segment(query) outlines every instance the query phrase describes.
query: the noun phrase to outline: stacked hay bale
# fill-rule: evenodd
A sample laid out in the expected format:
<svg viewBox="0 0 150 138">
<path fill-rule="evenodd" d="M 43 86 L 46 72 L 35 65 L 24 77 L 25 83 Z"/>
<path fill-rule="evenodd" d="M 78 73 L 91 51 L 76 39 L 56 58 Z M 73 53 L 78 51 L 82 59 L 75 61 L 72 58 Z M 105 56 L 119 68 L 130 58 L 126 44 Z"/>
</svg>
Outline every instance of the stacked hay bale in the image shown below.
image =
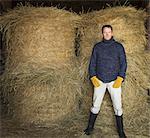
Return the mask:
<svg viewBox="0 0 150 138">
<path fill-rule="evenodd" d="M 78 68 L 78 64 L 75 59 L 74 47 L 75 31 L 80 17 L 73 13 L 58 9 L 54 7 L 45 8 L 41 7 L 40 8 L 30 7 L 20 7 L 9 12 L 0 18 L 1 28 L 3 35 L 3 39 L 5 43 L 6 51 L 5 73 L 1 77 L 1 81 L 2 97 L 4 97 L 3 103 L 7 104 L 7 113 L 12 116 L 16 119 L 25 124 L 30 123 L 48 125 L 53 121 L 54 122 L 61 120 L 66 116 L 69 117 L 73 112 L 77 110 L 77 104 L 80 91 L 79 83 Z"/>
<path fill-rule="evenodd" d="M 123 98 L 123 105 L 125 121 L 125 126 L 129 128 L 133 127 L 139 130 L 139 125 L 141 131 L 146 130 L 142 128 L 148 127 L 148 112 L 146 100 L 147 100 L 147 93 L 146 89 L 148 88 L 149 78 L 147 75 L 148 71 L 147 65 L 150 64 L 150 60 L 146 60 L 145 51 L 146 44 L 145 31 L 144 23 L 146 15 L 143 10 L 137 10 L 132 7 L 114 7 L 98 11 L 94 11 L 90 13 L 84 14 L 82 16 L 82 25 L 83 29 L 82 29 L 81 52 L 81 73 L 83 85 L 84 96 L 82 97 L 87 100 L 84 100 L 83 107 L 86 113 L 90 111 L 89 110 L 91 105 L 92 97 L 90 97 L 88 93 L 92 94 L 93 88 L 89 81 L 88 74 L 88 69 L 89 61 L 92 51 L 93 45 L 102 40 L 101 29 L 104 24 L 108 24 L 112 25 L 114 31 L 114 35 L 115 39 L 123 44 L 127 55 L 127 60 L 128 64 L 126 80 L 123 84 L 123 90 L 122 94 Z M 97 125 L 103 126 L 104 125 L 114 125 L 114 119 L 112 106 L 110 98 L 107 94 L 103 101 L 101 110 L 98 118 Z M 145 122 L 145 124 L 141 122 Z"/>
<path fill-rule="evenodd" d="M 150 54 L 144 52 L 146 44 L 144 23 L 145 15 L 144 11 L 129 7 L 120 7 L 110 8 L 85 14 L 82 15 L 82 22 L 80 17 L 75 14 L 63 10 L 59 10 L 53 7 L 47 8 L 22 7 L 9 12 L 0 18 L 1 30 L 2 30 L 6 47 L 6 54 L 5 73 L 0 77 L 1 85 L 1 97 L 4 97 L 3 102 L 7 108 L 7 113 L 24 124 L 30 123 L 48 125 L 53 121 L 54 122 L 61 120 L 67 116 L 68 117 L 77 110 L 77 106 L 79 98 L 82 97 L 81 101 L 81 111 L 83 111 L 84 115 L 88 115 L 92 100 L 93 87 L 90 81 L 89 82 L 88 69 L 89 61 L 94 44 L 102 39 L 101 30 L 102 25 L 106 24 L 110 24 L 113 26 L 115 39 L 124 45 L 127 55 L 128 66 L 126 79 L 123 85 L 123 103 L 125 122 L 125 126 L 129 128 L 140 129 L 141 132 L 145 131 L 148 124 L 140 122 L 148 122 L 148 113 L 146 101 L 147 97 L 146 89 L 150 86 L 148 76 L 150 76 L 147 65 L 150 65 Z M 108 93 L 103 100 L 101 111 L 96 123 L 101 126 L 106 125 L 114 125 L 113 111 L 111 102 Z M 81 28 L 79 28 L 82 33 L 81 42 L 81 54 L 79 58 L 75 57 L 75 53 L 74 44 L 76 31 L 80 21 Z M 80 88 L 82 85 L 82 96 Z M 80 59 L 80 65 L 78 62 Z"/>
</svg>

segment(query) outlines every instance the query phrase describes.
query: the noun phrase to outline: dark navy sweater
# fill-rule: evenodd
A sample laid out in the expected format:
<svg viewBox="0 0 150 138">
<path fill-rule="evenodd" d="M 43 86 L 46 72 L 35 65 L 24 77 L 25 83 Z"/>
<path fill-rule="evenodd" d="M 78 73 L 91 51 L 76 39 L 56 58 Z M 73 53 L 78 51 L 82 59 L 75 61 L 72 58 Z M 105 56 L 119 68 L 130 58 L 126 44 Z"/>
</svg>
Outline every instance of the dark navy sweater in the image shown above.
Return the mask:
<svg viewBox="0 0 150 138">
<path fill-rule="evenodd" d="M 91 57 L 89 67 L 89 73 L 90 77 L 95 76 L 99 79 L 105 83 L 111 82 L 112 81 L 116 79 L 118 75 L 119 76 L 122 77 L 124 80 L 125 78 L 127 66 L 126 56 L 125 51 L 123 45 L 113 39 L 113 37 L 109 40 L 102 39 L 104 40 L 100 42 L 99 42 L 94 46 Z"/>
</svg>

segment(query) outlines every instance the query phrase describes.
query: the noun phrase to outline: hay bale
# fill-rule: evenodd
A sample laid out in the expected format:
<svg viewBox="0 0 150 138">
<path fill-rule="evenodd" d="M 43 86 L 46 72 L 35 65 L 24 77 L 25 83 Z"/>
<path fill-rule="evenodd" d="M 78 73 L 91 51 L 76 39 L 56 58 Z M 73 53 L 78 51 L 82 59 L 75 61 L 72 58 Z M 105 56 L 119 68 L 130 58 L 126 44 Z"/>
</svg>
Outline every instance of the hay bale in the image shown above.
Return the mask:
<svg viewBox="0 0 150 138">
<path fill-rule="evenodd" d="M 3 29 L 3 34 L 5 34 L 7 50 L 8 57 L 5 65 L 9 70 L 12 69 L 12 72 L 21 72 L 26 71 L 30 72 L 32 70 L 37 70 L 37 68 L 41 68 L 47 66 L 51 66 L 56 67 L 61 70 L 69 64 L 74 64 L 72 60 L 75 56 L 74 49 L 75 29 L 80 18 L 79 16 L 70 12 L 63 10 L 59 10 L 53 7 L 47 8 L 21 7 L 23 8 L 16 9 L 3 16 L 0 21 Z"/>
<path fill-rule="evenodd" d="M 113 26 L 115 39 L 123 44 L 125 48 L 127 55 L 127 60 L 128 64 L 126 80 L 123 84 L 123 95 L 122 93 L 123 103 L 124 115 L 125 119 L 124 120 L 126 128 L 134 128 L 135 131 L 140 131 L 144 133 L 147 132 L 148 124 L 148 116 L 147 93 L 147 89 L 149 86 L 149 70 L 147 65 L 149 65 L 150 61 L 145 51 L 146 42 L 145 33 L 144 21 L 146 17 L 144 11 L 140 10 L 136 10 L 135 8 L 129 7 L 113 7 L 115 8 L 110 8 L 85 14 L 82 15 L 82 24 L 81 53 L 81 59 L 80 74 L 82 78 L 82 91 L 84 91 L 84 95 L 83 98 L 85 98 L 82 107 L 86 114 L 89 110 L 91 105 L 92 97 L 87 93 L 91 93 L 92 89 L 91 83 L 89 81 L 88 70 L 89 62 L 93 46 L 96 43 L 102 39 L 101 31 L 101 27 L 105 24 L 110 24 Z M 97 126 L 113 126 L 115 121 L 112 105 L 110 101 L 110 97 L 107 93 L 102 104 L 101 110 L 96 123 Z M 88 108 L 86 103 L 90 103 L 90 106 Z M 140 120 L 141 120 L 146 124 L 141 123 Z M 143 112 L 140 114 L 141 110 Z"/>
<path fill-rule="evenodd" d="M 83 30 L 82 28 L 83 35 L 81 43 L 82 47 L 81 48 L 81 54 L 84 56 L 89 55 L 91 54 L 86 51 L 91 51 L 93 45 L 102 39 L 101 29 L 104 24 L 111 24 L 114 29 L 114 33 L 115 39 L 123 44 L 127 53 L 141 52 L 145 50 L 146 40 L 145 35 L 146 33 L 144 23 L 146 16 L 145 12 L 142 10 L 136 10 L 135 8 L 131 7 L 115 7 L 113 8 L 109 8 L 97 11 L 95 11 L 85 14 L 82 15 L 82 22 Z"/>
<path fill-rule="evenodd" d="M 78 108 L 78 99 L 80 92 L 78 69 L 78 64 L 75 59 L 74 45 L 75 35 L 75 30 L 77 26 L 80 17 L 73 13 L 58 9 L 54 7 L 45 8 L 25 7 L 20 7 L 9 12 L 0 18 L 1 27 L 4 38 L 3 39 L 6 45 L 6 56 L 5 71 L 0 80 L 1 80 L 2 97 L 4 97 L 3 103 L 6 104 L 7 111 L 8 115 L 12 115 L 13 118 L 25 124 L 32 123 L 42 125 L 44 126 L 52 124 L 49 122 L 57 122 L 67 116 L 68 117 L 72 115 Z"/>
<path fill-rule="evenodd" d="M 66 69 L 66 72 L 62 71 L 58 72 L 58 70 L 54 71 L 49 68 L 47 69 L 43 69 L 39 72 L 34 72 L 34 74 L 28 75 L 30 74 L 20 75 L 9 75 L 5 74 L 6 76 L 3 75 L 3 84 L 2 90 L 4 91 L 3 96 L 4 98 L 5 96 L 5 103 L 8 102 L 7 109 L 8 107 L 8 109 L 7 113 L 13 117 L 13 119 L 18 121 L 23 124 L 34 124 L 42 126 L 48 126 L 52 124 L 50 123 L 57 123 L 67 117 L 74 115 L 73 113 L 78 110 L 78 104 L 80 89 L 76 72 L 78 72 L 74 69 Z"/>
<path fill-rule="evenodd" d="M 143 55 L 147 64 L 145 64 L 147 65 L 142 68 L 145 70 L 146 75 L 148 78 L 148 80 L 150 80 L 150 70 L 149 72 L 150 66 L 150 51 L 146 51 Z M 150 81 L 149 81 L 148 87 L 150 90 Z"/>
<path fill-rule="evenodd" d="M 128 54 L 127 57 L 128 66 L 127 71 L 126 79 L 122 86 L 122 98 L 123 104 L 124 120 L 126 128 L 134 128 L 135 132 L 140 130 L 141 132 L 146 131 L 144 130 L 148 128 L 148 117 L 149 117 L 148 113 L 148 109 L 147 98 L 148 100 L 147 90 L 149 88 L 149 76 L 150 76 L 148 67 L 150 64 L 150 55 L 145 52 L 144 53 Z M 97 127 L 99 126 L 103 126 L 108 125 L 108 126 L 112 125 L 113 127 L 114 123 L 114 113 L 110 97 L 107 93 L 103 100 L 103 101 L 99 115 L 96 123 Z M 92 104 L 92 95 L 93 89 L 92 85 L 88 79 L 87 78 L 86 76 L 82 85 L 83 86 L 82 88 L 84 92 L 82 108 L 87 115 L 89 111 Z M 143 122 L 139 121 L 142 120 Z"/>
</svg>

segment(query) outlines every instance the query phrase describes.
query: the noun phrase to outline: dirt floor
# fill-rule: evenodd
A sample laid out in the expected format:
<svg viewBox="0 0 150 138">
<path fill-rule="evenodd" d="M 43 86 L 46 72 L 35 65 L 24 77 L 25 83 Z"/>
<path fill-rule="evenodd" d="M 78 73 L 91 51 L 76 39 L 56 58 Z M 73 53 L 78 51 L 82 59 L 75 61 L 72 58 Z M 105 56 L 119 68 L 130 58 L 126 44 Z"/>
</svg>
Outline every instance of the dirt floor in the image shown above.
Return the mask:
<svg viewBox="0 0 150 138">
<path fill-rule="evenodd" d="M 95 128 L 93 134 L 89 136 L 86 136 L 83 132 L 83 131 L 87 124 L 87 121 L 88 117 L 82 116 L 78 117 L 75 117 L 71 119 L 68 119 L 64 120 L 58 124 L 54 124 L 49 127 L 32 126 L 25 126 L 21 125 L 18 123 L 6 118 L 1 118 L 1 138 L 119 138 L 117 133 L 116 130 L 115 125 L 113 126 L 99 126 L 95 125 Z M 136 132 L 127 128 L 125 130 L 128 138 L 150 138 L 150 133 L 148 134 L 141 134 L 140 132 Z"/>
</svg>

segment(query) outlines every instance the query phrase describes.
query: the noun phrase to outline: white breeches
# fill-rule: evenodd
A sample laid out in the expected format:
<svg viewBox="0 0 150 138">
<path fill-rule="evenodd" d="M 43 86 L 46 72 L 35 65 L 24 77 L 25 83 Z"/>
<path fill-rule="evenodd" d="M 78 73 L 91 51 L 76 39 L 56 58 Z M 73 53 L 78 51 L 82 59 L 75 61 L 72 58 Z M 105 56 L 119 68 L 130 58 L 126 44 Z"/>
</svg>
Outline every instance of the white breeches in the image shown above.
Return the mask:
<svg viewBox="0 0 150 138">
<path fill-rule="evenodd" d="M 122 109 L 121 94 L 121 87 L 117 88 L 114 88 L 112 87 L 114 83 L 114 81 L 112 81 L 108 83 L 103 83 L 101 80 L 100 82 L 100 86 L 95 88 L 94 86 L 93 104 L 91 108 L 91 112 L 95 114 L 97 114 L 100 110 L 101 104 L 106 91 L 106 87 L 107 88 L 111 97 L 112 102 L 115 114 L 116 115 L 121 116 L 122 114 Z"/>
</svg>

